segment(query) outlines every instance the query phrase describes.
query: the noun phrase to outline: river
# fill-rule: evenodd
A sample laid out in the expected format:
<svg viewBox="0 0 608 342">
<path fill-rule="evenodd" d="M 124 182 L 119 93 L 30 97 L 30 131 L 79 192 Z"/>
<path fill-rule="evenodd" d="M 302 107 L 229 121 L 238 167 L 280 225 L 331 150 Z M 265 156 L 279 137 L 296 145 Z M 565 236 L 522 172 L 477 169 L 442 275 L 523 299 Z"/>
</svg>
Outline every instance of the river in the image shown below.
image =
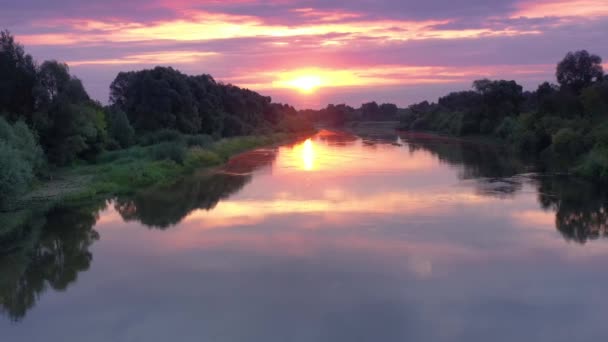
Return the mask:
<svg viewBox="0 0 608 342">
<path fill-rule="evenodd" d="M 496 146 L 423 135 L 394 134 L 364 138 L 343 132 L 323 130 L 309 139 L 274 148 L 261 149 L 238 156 L 216 172 L 199 172 L 168 187 L 147 190 L 135 196 L 69 208 L 57 208 L 40 220 L 42 229 L 32 231 L 13 253 L 0 257 L 0 341 L 101 341 L 350 341 L 596 341 L 608 336 L 608 271 L 608 196 L 596 186 L 575 179 L 543 173 Z"/>
</svg>

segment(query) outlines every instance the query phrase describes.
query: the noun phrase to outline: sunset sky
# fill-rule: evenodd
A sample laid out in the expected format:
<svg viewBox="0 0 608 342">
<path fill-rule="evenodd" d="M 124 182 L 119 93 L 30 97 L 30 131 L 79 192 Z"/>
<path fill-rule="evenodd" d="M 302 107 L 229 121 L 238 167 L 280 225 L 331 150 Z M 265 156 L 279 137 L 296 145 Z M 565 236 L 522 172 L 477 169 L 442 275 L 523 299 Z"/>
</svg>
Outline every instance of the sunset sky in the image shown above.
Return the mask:
<svg viewBox="0 0 608 342">
<path fill-rule="evenodd" d="M 54 59 L 67 62 L 73 74 L 81 78 L 92 97 L 106 103 L 109 85 L 119 71 L 134 70 L 169 64 L 188 74 L 209 73 L 218 80 L 249 88 L 273 97 L 273 101 L 288 102 L 299 108 L 317 108 L 330 103 L 345 103 L 355 106 L 367 101 L 392 102 L 404 106 L 415 101 L 436 99 L 449 91 L 469 88 L 472 80 L 483 77 L 514 79 L 530 90 L 543 80 L 554 80 L 555 64 L 570 50 L 586 49 L 608 59 L 608 1 L 604 0 L 384 0 L 320 1 L 260 0 L 175 0 L 0 0 L 3 4 L 0 13 L 0 28 L 8 28 L 37 60 Z"/>
</svg>

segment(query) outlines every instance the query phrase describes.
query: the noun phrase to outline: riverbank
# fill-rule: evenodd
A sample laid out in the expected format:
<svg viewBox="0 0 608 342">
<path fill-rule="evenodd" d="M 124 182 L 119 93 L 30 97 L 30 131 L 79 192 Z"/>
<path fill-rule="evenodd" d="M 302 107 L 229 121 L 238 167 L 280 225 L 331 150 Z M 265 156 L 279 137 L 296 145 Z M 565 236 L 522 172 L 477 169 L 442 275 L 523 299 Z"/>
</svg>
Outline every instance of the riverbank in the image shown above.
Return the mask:
<svg viewBox="0 0 608 342">
<path fill-rule="evenodd" d="M 196 170 L 207 169 L 220 166 L 236 155 L 260 147 L 281 144 L 308 136 L 311 132 L 303 133 L 278 133 L 262 136 L 246 136 L 221 139 L 203 147 L 197 146 L 186 149 L 182 155 L 163 143 L 149 146 L 135 146 L 127 149 L 102 153 L 95 162 L 59 169 L 52 173 L 48 180 L 37 185 L 31 191 L 20 198 L 10 211 L 0 213 L 0 240 L 19 234 L 19 227 L 26 225 L 38 215 L 58 205 L 67 205 L 113 197 L 120 195 L 130 195 L 152 186 L 158 186 L 171 183 Z M 163 160 L 158 157 L 160 146 L 165 150 Z"/>
<path fill-rule="evenodd" d="M 514 142 L 492 135 L 476 135 L 460 136 L 431 131 L 404 130 L 398 129 L 400 135 L 410 136 L 417 139 L 424 139 L 427 137 L 434 140 L 441 139 L 455 140 L 470 143 L 502 147 L 522 160 L 534 166 L 535 170 L 542 172 L 565 175 L 576 177 L 598 184 L 603 185 L 608 184 L 608 150 L 604 147 L 595 147 L 585 152 L 582 152 L 577 155 L 570 153 L 559 153 L 574 142 L 561 143 L 558 139 L 558 144 L 553 145 L 541 152 L 536 152 L 531 150 L 518 148 Z"/>
<path fill-rule="evenodd" d="M 522 151 L 507 140 L 497 136 L 480 134 L 460 136 L 441 132 L 425 130 L 410 130 L 399 128 L 399 123 L 395 121 L 356 121 L 345 124 L 343 130 L 371 140 L 400 136 L 404 138 L 410 138 L 436 141 L 468 143 L 503 148 L 528 164 L 530 170 L 573 176 L 598 184 L 604 184 L 608 182 L 608 151 L 596 148 L 586 153 L 575 156 L 561 156 L 550 149 L 542 153 L 529 153 L 532 151 Z"/>
</svg>

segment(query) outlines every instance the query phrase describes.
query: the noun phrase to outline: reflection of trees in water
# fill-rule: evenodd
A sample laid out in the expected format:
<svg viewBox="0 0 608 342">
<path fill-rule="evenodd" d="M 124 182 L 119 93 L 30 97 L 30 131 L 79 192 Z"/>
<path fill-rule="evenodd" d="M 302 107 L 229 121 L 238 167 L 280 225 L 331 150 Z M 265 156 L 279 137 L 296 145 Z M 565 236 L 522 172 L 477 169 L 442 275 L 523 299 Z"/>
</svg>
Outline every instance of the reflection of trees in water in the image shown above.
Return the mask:
<svg viewBox="0 0 608 342">
<path fill-rule="evenodd" d="M 326 143 L 327 145 L 332 146 L 346 146 L 351 145 L 356 142 L 360 138 L 357 136 L 346 132 L 340 131 L 321 130 L 318 134 L 315 135 L 315 138 Z"/>
<path fill-rule="evenodd" d="M 410 139 L 406 138 L 410 152 L 421 150 L 429 152 L 435 156 L 442 162 L 459 168 L 459 177 L 464 180 L 470 180 L 474 182 L 475 189 L 478 194 L 498 197 L 502 198 L 512 196 L 524 187 L 522 177 L 515 176 L 524 171 L 525 167 L 519 160 L 499 147 L 456 140 L 448 138 L 432 139 Z"/>
<path fill-rule="evenodd" d="M 49 287 L 58 291 L 62 291 L 77 280 L 78 273 L 89 269 L 92 259 L 92 255 L 88 249 L 99 237 L 98 233 L 92 229 L 98 218 L 99 211 L 105 208 L 105 203 L 96 206 L 76 209 L 70 208 L 57 208 L 48 213 L 46 217 L 46 222 L 37 226 L 30 226 L 29 243 L 19 242 L 21 246 L 30 244 L 31 248 L 20 248 L 12 253 L 0 257 L 0 310 L 13 320 L 20 320 L 35 305 L 37 300 Z"/>
<path fill-rule="evenodd" d="M 115 207 L 125 221 L 138 221 L 147 226 L 164 229 L 177 224 L 184 218 L 193 211 L 199 209 L 211 210 L 222 200 L 227 198 L 241 189 L 251 180 L 251 175 L 239 175 L 220 173 L 209 175 L 201 175 L 184 179 L 171 186 L 142 192 L 132 198 L 116 199 Z"/>
<path fill-rule="evenodd" d="M 511 196 L 521 190 L 525 182 L 529 182 L 537 188 L 540 206 L 545 209 L 555 211 L 557 230 L 568 240 L 584 243 L 590 240 L 608 236 L 608 192 L 594 184 L 573 178 L 548 175 L 533 178 L 517 176 L 517 174 L 525 171 L 526 167 L 521 161 L 502 150 L 477 144 L 461 142 L 443 138 L 438 141 L 433 139 L 408 139 L 407 143 L 411 151 L 423 150 L 431 153 L 436 156 L 442 161 L 461 168 L 460 178 L 472 181 L 478 194 L 499 197 Z"/>
<path fill-rule="evenodd" d="M 115 208 L 126 221 L 136 220 L 147 226 L 164 229 L 177 224 L 184 218 L 193 211 L 199 209 L 211 210 L 221 201 L 240 191 L 252 178 L 251 172 L 273 163 L 276 158 L 276 150 L 260 149 L 239 155 L 233 158 L 217 173 L 202 173 L 181 179 L 173 185 L 144 191 L 132 197 L 116 199 Z"/>
<path fill-rule="evenodd" d="M 565 178 L 566 177 L 543 177 L 538 180 L 539 201 L 544 209 L 553 209 L 556 213 L 556 226 L 566 239 L 582 243 L 602 237 L 608 237 L 608 193 L 597 185 Z"/>
</svg>

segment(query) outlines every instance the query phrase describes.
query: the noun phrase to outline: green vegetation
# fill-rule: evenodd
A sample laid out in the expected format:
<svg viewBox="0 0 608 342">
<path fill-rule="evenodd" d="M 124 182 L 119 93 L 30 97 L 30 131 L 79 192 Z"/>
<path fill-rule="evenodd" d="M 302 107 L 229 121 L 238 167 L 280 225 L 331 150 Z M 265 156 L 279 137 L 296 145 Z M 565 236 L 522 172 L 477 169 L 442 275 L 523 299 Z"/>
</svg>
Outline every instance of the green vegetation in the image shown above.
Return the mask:
<svg viewBox="0 0 608 342">
<path fill-rule="evenodd" d="M 398 129 L 416 131 L 427 131 L 456 136 L 482 136 L 501 141 L 529 159 L 538 159 L 540 169 L 574 173 L 599 182 L 608 183 L 608 166 L 606 153 L 608 149 L 608 76 L 604 76 L 601 58 L 584 50 L 568 53 L 556 67 L 556 77 L 559 85 L 544 82 L 534 91 L 524 91 L 522 86 L 511 80 L 475 80 L 471 90 L 454 92 L 442 97 L 435 103 L 424 101 L 401 110 L 392 104 L 364 103 L 358 109 L 342 104 L 337 105 L 331 104 L 320 110 L 301 110 L 303 116 L 314 122 L 329 125 L 342 126 L 348 123 L 352 126 L 361 121 L 399 121 Z"/>
<path fill-rule="evenodd" d="M 343 104 L 335 105 L 330 103 L 326 108 L 319 110 L 305 110 L 301 111 L 302 116 L 311 121 L 323 124 L 335 126 L 341 126 L 348 122 L 369 121 L 397 121 L 399 117 L 399 109 L 395 104 L 387 103 L 379 105 L 375 102 L 361 104 L 361 107 L 356 109 L 350 106 Z"/>
<path fill-rule="evenodd" d="M 478 80 L 473 83 L 474 90 L 455 92 L 441 98 L 435 103 L 424 102 L 412 105 L 401 113 L 400 128 L 405 130 L 430 131 L 459 136 L 491 136 L 505 142 L 516 151 L 528 157 L 536 155 L 542 168 L 560 172 L 572 172 L 599 182 L 608 183 L 608 78 L 604 77 L 600 58 L 585 51 L 570 52 L 558 65 L 556 74 L 559 85 L 543 82 L 536 91 L 526 91 L 514 81 L 504 81 Z"/>
<path fill-rule="evenodd" d="M 0 208 L 6 208 L 12 200 L 25 192 L 35 176 L 40 174 L 43 170 L 44 166 L 44 156 L 35 136 L 29 128 L 21 121 L 11 125 L 0 116 Z"/>
<path fill-rule="evenodd" d="M 38 65 L 8 31 L 0 31 L 0 209 L 5 211 L 19 205 L 20 197 L 37 183 L 41 183 L 29 197 L 42 198 L 54 198 L 67 192 L 73 198 L 86 198 L 94 195 L 119 193 L 160 182 L 167 182 L 179 174 L 198 167 L 217 165 L 230 156 L 246 149 L 274 142 L 279 137 L 285 138 L 290 134 L 312 130 L 312 125 L 291 106 L 272 102 L 270 98 L 249 90 L 217 82 L 210 75 L 188 76 L 172 68 L 158 67 L 154 69 L 119 73 L 110 87 L 110 105 L 105 107 L 89 97 L 80 80 L 71 75 L 67 65 L 56 61 L 45 61 Z"/>
<path fill-rule="evenodd" d="M 183 141 L 192 137 L 182 136 L 179 141 L 169 142 L 165 141 L 149 146 L 134 146 L 128 149 L 104 152 L 94 162 L 68 169 L 62 176 L 68 179 L 73 178 L 85 178 L 90 179 L 87 184 L 67 193 L 63 199 L 71 201 L 97 197 L 104 197 L 135 193 L 138 190 L 154 185 L 168 184 L 174 182 L 180 177 L 200 168 L 217 166 L 227 161 L 231 156 L 254 148 L 284 141 L 295 136 L 283 133 L 279 133 L 268 136 L 252 136 L 227 138 L 211 143 L 205 148 L 198 146 L 188 147 Z"/>
<path fill-rule="evenodd" d="M 0 312 L 12 320 L 17 321 L 23 319 L 27 312 L 34 307 L 40 298 L 47 290 L 64 291 L 77 280 L 80 273 L 89 269 L 93 258 L 90 249 L 91 245 L 99 239 L 99 235 L 93 228 L 99 216 L 99 212 L 106 207 L 106 201 L 99 201 L 85 206 L 55 208 L 51 209 L 44 215 L 36 215 L 34 220 L 30 220 L 26 226 L 20 230 L 20 236 L 14 240 L 0 239 L 0 251 L 3 255 L 0 261 Z"/>
</svg>

